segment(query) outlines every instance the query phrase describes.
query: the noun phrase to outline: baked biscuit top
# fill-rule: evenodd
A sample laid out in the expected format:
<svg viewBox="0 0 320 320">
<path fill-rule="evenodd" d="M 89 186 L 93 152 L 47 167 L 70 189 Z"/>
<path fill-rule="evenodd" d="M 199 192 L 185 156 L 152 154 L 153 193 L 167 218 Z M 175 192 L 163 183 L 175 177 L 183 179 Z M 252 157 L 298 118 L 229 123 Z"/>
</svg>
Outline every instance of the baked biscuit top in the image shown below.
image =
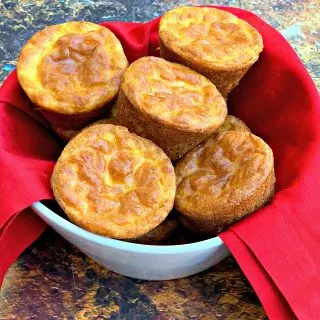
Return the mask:
<svg viewBox="0 0 320 320">
<path fill-rule="evenodd" d="M 101 107 L 115 97 L 119 89 L 121 76 L 128 64 L 127 60 L 120 42 L 109 29 L 90 22 L 68 22 L 62 24 L 50 26 L 38 32 L 30 38 L 23 48 L 18 60 L 17 69 L 19 82 L 31 100 L 41 108 L 64 114 L 69 114 L 89 112 L 97 108 Z"/>
<path fill-rule="evenodd" d="M 108 124 L 97 124 L 86 129 L 71 140 L 62 153 L 55 167 L 51 182 L 55 198 L 71 220 L 90 231 L 115 238 L 122 239 L 128 239 L 140 236 L 153 229 L 164 220 L 172 208 L 176 189 L 174 169 L 170 161 L 161 149 L 150 141 L 129 132 L 127 128 Z"/>
<path fill-rule="evenodd" d="M 165 13 L 161 19 L 159 27 L 159 33 L 161 41 L 171 50 L 175 53 L 185 57 L 196 63 L 200 63 L 204 66 L 212 67 L 216 69 L 235 68 L 250 65 L 257 60 L 259 54 L 263 48 L 263 42 L 260 33 L 253 27 L 243 20 L 226 11 L 213 8 L 185 7 L 176 8 Z"/>
<path fill-rule="evenodd" d="M 248 132 L 230 131 L 215 135 L 208 139 L 202 144 L 191 151 L 183 158 L 178 162 L 175 169 L 177 181 L 177 188 L 176 201 L 177 209 L 182 208 L 188 212 L 194 212 L 205 214 L 212 211 L 219 211 L 227 213 L 227 208 L 231 208 L 253 194 L 273 171 L 273 154 L 271 148 L 260 138 Z"/>
<path fill-rule="evenodd" d="M 226 104 L 223 98 L 216 88 L 208 79 L 187 67 L 155 57 L 144 57 L 137 60 L 130 65 L 124 74 L 121 88 L 132 104 L 141 111 L 151 117 L 170 126 L 192 131 L 201 132 L 211 129 L 212 131 L 219 126 L 225 119 L 227 112 Z"/>
</svg>

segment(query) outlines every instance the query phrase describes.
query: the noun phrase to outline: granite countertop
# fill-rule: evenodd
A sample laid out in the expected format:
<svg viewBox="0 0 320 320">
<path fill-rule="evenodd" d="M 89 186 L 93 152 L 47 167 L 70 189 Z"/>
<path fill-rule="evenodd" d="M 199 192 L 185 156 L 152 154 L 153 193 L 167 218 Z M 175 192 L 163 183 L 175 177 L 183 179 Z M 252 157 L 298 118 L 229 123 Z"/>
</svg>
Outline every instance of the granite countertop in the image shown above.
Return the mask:
<svg viewBox="0 0 320 320">
<path fill-rule="evenodd" d="M 224 319 L 250 320 L 267 319 L 261 304 L 233 258 L 228 258 L 216 266 L 200 274 L 183 279 L 163 282 L 152 282 L 130 279 L 114 273 L 100 266 L 87 257 L 51 230 L 47 230 L 31 247 L 27 249 L 9 270 L 5 278 L 0 295 L 0 319 L 125 319 L 136 320 L 199 319 L 203 320 Z M 24 1 L 1 0 L 0 8 L 0 84 L 15 67 L 16 59 L 22 45 L 33 33 L 47 25 L 59 23 L 70 20 L 86 20 L 96 22 L 105 20 L 146 21 L 160 15 L 166 10 L 181 4 L 198 5 L 200 1 L 184 1 L 170 0 L 166 1 L 144 0 L 137 1 L 123 0 L 52 0 Z M 273 0 L 258 1 L 226 0 L 224 1 L 208 1 L 204 3 L 235 6 L 253 11 L 279 30 L 290 42 L 308 69 L 316 84 L 320 89 L 320 64 L 319 60 L 320 44 L 319 24 L 320 18 L 319 2 L 315 0 Z"/>
</svg>

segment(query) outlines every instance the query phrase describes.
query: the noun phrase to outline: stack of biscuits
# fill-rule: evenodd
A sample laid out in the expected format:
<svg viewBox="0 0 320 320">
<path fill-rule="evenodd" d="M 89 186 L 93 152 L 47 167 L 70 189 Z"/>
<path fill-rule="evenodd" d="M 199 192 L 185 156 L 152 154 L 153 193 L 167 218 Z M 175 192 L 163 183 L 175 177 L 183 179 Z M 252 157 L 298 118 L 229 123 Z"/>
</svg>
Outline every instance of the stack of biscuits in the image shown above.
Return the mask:
<svg viewBox="0 0 320 320">
<path fill-rule="evenodd" d="M 244 122 L 228 113 L 227 104 L 228 95 L 259 57 L 263 47 L 262 37 L 255 28 L 228 12 L 214 8 L 178 7 L 164 14 L 159 23 L 160 57 L 145 56 L 129 64 L 120 42 L 109 29 L 89 22 L 69 22 L 48 27 L 36 33 L 24 46 L 19 57 L 17 69 L 20 84 L 37 109 L 48 121 L 54 132 L 67 143 L 54 168 L 51 183 L 55 199 L 72 222 L 92 232 L 109 237 L 145 244 L 169 244 L 181 225 L 192 233 L 210 237 L 265 205 L 273 197 L 275 180 L 273 154 L 270 147 L 260 138 L 253 134 Z"/>
</svg>

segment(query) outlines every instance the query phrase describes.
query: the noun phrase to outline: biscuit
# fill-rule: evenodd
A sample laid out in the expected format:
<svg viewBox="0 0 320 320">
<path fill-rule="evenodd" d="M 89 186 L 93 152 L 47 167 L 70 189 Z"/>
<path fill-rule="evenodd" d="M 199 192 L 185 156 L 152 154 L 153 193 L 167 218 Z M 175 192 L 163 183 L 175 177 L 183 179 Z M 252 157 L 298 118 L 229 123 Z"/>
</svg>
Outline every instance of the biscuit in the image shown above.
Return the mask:
<svg viewBox="0 0 320 320">
<path fill-rule="evenodd" d="M 215 134 L 224 132 L 229 131 L 239 131 L 250 132 L 250 130 L 247 126 L 243 121 L 236 117 L 231 115 L 227 115 L 226 119 L 222 125 L 215 131 Z"/>
<path fill-rule="evenodd" d="M 121 75 L 129 65 L 120 42 L 109 29 L 90 22 L 78 22 L 74 21 L 56 25 L 50 26 L 38 32 L 29 39 L 22 49 L 17 64 L 17 73 L 19 82 L 26 93 L 39 111 L 56 127 L 68 130 L 78 130 L 94 120 L 108 113 L 119 90 Z"/>
<path fill-rule="evenodd" d="M 129 132 L 126 128 L 109 124 L 98 124 L 85 129 L 71 140 L 64 149 L 55 166 L 51 180 L 51 184 L 55 199 L 72 222 L 92 232 L 117 239 L 132 239 L 142 236 L 156 227 L 166 218 L 173 206 L 176 184 L 174 169 L 170 160 L 160 148 L 150 141 Z"/>
<path fill-rule="evenodd" d="M 80 130 L 65 129 L 58 127 L 51 123 L 51 127 L 56 134 L 64 141 L 67 142 L 77 135 L 78 133 L 93 125 L 100 124 L 116 124 L 116 122 L 114 118 L 108 118 L 106 119 L 102 119 L 89 124 L 84 129 Z"/>
<path fill-rule="evenodd" d="M 173 236 L 176 230 L 178 225 L 177 220 L 171 219 L 167 219 L 154 229 L 149 232 L 141 237 L 138 238 L 134 240 L 134 242 L 142 244 L 152 245 L 156 245 L 167 244 Z"/>
<path fill-rule="evenodd" d="M 67 142 L 70 140 L 80 132 L 82 130 L 68 129 L 61 128 L 57 126 L 53 123 L 50 123 L 52 129 L 63 141 Z"/>
<path fill-rule="evenodd" d="M 177 163 L 175 169 L 177 181 L 177 189 L 175 201 L 175 207 L 180 213 L 180 220 L 185 226 L 195 232 L 214 235 L 221 230 L 263 206 L 270 200 L 274 193 L 274 185 L 275 181 L 273 152 L 269 146 L 260 138 L 248 132 L 230 131 L 213 136 L 191 151 Z"/>
<path fill-rule="evenodd" d="M 223 10 L 212 8 L 188 7 L 185 6 L 176 8 L 164 14 L 160 21 L 159 29 L 160 49 L 161 57 L 171 61 L 180 63 L 186 65 L 205 76 L 213 82 L 224 97 L 238 84 L 240 80 L 248 70 L 258 59 L 259 55 L 263 48 L 263 42 L 262 37 L 256 29 L 243 20 L 230 13 Z"/>
<path fill-rule="evenodd" d="M 182 156 L 188 151 L 211 135 L 225 120 L 227 113 L 226 103 L 222 96 L 211 82 L 203 76 L 187 67 L 158 58 L 149 56 L 141 58 L 132 63 L 125 72 L 123 76 L 115 112 L 118 123 L 128 128 L 139 135 L 151 140 L 164 150 L 171 160 L 175 160 Z"/>
</svg>

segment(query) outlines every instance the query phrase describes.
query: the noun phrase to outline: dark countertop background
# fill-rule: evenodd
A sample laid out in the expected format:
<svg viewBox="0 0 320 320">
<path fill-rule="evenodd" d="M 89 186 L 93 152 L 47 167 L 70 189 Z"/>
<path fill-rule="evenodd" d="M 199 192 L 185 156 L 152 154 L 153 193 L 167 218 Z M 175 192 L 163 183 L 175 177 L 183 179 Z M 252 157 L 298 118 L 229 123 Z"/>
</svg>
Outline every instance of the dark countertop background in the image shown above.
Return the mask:
<svg viewBox="0 0 320 320">
<path fill-rule="evenodd" d="M 249 320 L 268 319 L 258 299 L 232 257 L 228 258 L 218 265 L 200 274 L 183 279 L 163 282 L 151 282 L 132 279 L 118 275 L 100 266 L 79 251 L 51 230 L 47 230 L 31 247 L 27 249 L 9 270 L 5 278 L 0 294 L 0 320 L 15 319 L 110 319 L 147 320 L 188 319 L 205 320 L 224 319 Z M 255 1 L 251 0 L 199 1 L 105 0 L 100 1 L 84 0 L 22 1 L 0 0 L 0 84 L 15 67 L 17 56 L 23 44 L 34 32 L 48 25 L 73 20 L 84 20 L 99 22 L 104 20 L 147 21 L 178 5 L 216 4 L 234 6 L 253 11 L 279 30 L 290 42 L 306 66 L 318 87 L 320 89 L 320 63 L 319 59 L 320 47 L 320 5 L 318 0 L 267 0 Z"/>
</svg>

